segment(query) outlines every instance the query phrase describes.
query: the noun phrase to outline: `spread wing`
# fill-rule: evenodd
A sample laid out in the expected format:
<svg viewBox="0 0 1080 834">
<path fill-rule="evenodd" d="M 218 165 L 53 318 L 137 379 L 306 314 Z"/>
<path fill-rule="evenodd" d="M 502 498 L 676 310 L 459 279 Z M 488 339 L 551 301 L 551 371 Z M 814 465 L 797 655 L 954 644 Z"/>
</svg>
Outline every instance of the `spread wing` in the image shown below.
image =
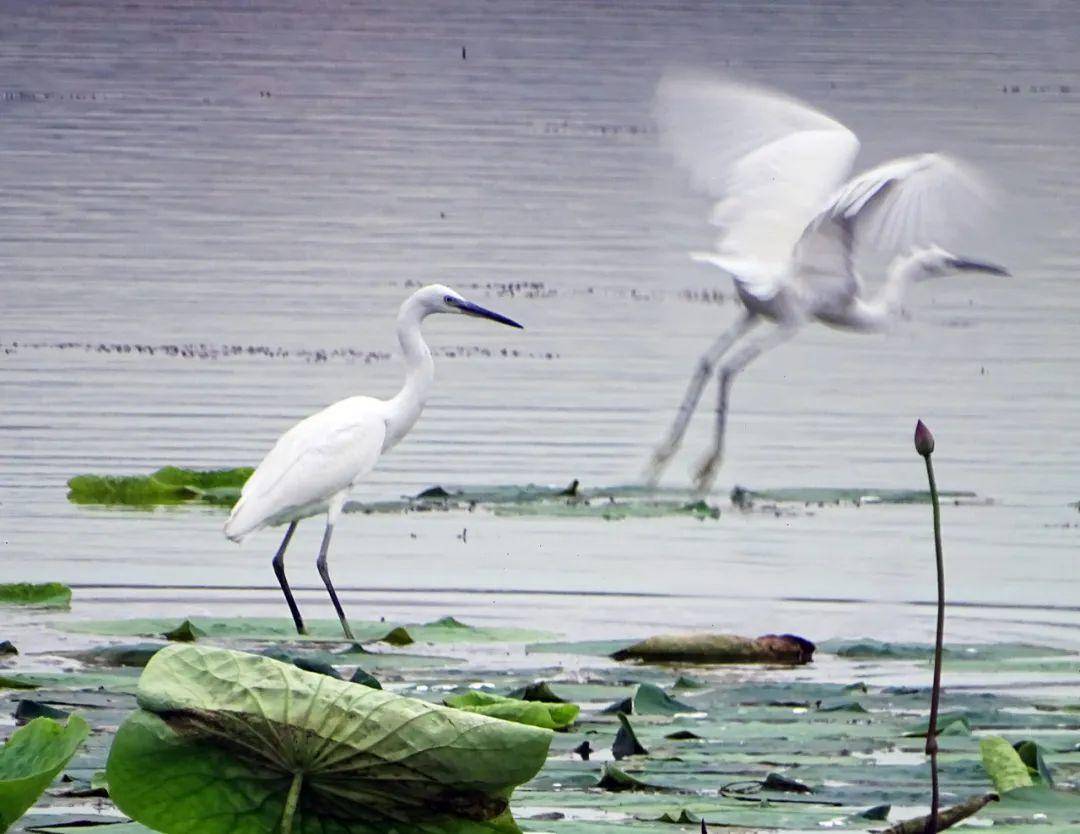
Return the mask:
<svg viewBox="0 0 1080 834">
<path fill-rule="evenodd" d="M 243 487 L 240 500 L 233 509 L 225 528 L 227 537 L 238 539 L 290 511 L 319 504 L 350 486 L 373 468 L 381 453 L 386 432 L 386 425 L 380 401 L 365 397 L 355 397 L 338 402 L 296 424 L 280 438 Z"/>
<path fill-rule="evenodd" d="M 755 295 L 765 298 L 774 294 L 787 271 L 794 247 L 807 225 L 846 178 L 860 146 L 856 136 L 842 124 L 804 104 L 775 93 L 708 76 L 683 74 L 666 76 L 658 87 L 656 114 L 663 136 L 678 164 L 689 171 L 694 187 L 716 199 L 711 221 L 722 230 L 715 251 L 704 258 L 729 272 Z"/>
<path fill-rule="evenodd" d="M 939 154 L 925 154 L 892 160 L 856 176 L 836 191 L 823 209 L 807 226 L 795 248 L 792 273 L 795 281 L 820 303 L 835 304 L 844 303 L 861 290 L 853 262 L 860 249 L 871 249 L 885 255 L 896 253 L 907 247 L 934 244 L 960 224 L 960 218 L 970 218 L 974 206 L 986 200 L 986 190 L 973 171 L 947 156 Z"/>
</svg>

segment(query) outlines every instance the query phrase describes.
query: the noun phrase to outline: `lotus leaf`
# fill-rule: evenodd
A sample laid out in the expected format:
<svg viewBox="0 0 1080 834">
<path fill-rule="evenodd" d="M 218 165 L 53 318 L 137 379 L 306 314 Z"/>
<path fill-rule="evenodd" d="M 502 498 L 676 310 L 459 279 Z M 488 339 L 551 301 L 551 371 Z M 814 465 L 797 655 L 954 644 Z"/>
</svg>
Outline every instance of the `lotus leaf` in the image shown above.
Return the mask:
<svg viewBox="0 0 1080 834">
<path fill-rule="evenodd" d="M 604 709 L 605 713 L 621 713 L 637 715 L 673 715 L 698 712 L 697 708 L 674 699 L 657 686 L 650 683 L 643 683 L 638 685 L 631 697 L 620 700 Z"/>
<path fill-rule="evenodd" d="M 37 583 L 16 583 L 0 584 L 0 604 L 11 605 L 22 605 L 53 608 L 69 608 L 71 597 L 71 589 L 59 582 Z"/>
<path fill-rule="evenodd" d="M 233 504 L 239 496 L 240 490 L 253 470 L 247 467 L 213 470 L 192 470 L 169 466 L 161 468 L 148 476 L 112 476 L 80 475 L 68 480 L 68 499 L 74 503 L 113 504 L 133 506 L 151 506 L 159 504 L 174 504 L 199 499 L 213 503 Z"/>
<path fill-rule="evenodd" d="M 1031 787 L 1033 782 L 1027 766 L 1012 745 L 1004 738 L 993 736 L 980 740 L 980 751 L 984 767 L 999 794 L 1005 794 L 1014 789 L 1024 787 Z"/>
<path fill-rule="evenodd" d="M 565 703 L 552 703 L 521 700 L 478 691 L 471 691 L 467 693 L 447 697 L 443 702 L 451 707 L 513 722 L 554 730 L 564 729 L 571 725 L 578 716 L 580 709 L 577 705 Z"/>
<path fill-rule="evenodd" d="M 111 797 L 120 809 L 139 822 L 165 834 L 264 834 L 293 831 L 302 834 L 369 834 L 406 831 L 430 834 L 473 834 L 517 831 L 507 805 L 513 788 L 532 777 L 544 763 L 551 732 L 447 708 L 312 673 L 266 657 L 194 644 L 175 644 L 160 651 L 145 668 L 139 684 L 139 709 L 120 727 L 108 759 L 107 774 Z"/>
<path fill-rule="evenodd" d="M 89 727 L 83 719 L 72 715 L 64 725 L 45 717 L 37 718 L 13 733 L 0 751 L 0 831 L 5 831 L 29 809 L 68 762 L 89 733 Z"/>
</svg>

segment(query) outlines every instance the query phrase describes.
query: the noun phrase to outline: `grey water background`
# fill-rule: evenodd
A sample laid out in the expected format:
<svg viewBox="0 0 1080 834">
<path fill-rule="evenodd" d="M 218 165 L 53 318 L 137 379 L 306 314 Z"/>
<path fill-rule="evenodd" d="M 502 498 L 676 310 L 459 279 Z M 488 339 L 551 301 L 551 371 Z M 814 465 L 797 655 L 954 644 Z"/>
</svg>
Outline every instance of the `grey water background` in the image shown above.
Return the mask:
<svg viewBox="0 0 1080 834">
<path fill-rule="evenodd" d="M 426 333 L 437 353 L 437 387 L 418 426 L 365 483 L 360 496 L 387 499 L 435 484 L 632 483 L 673 413 L 695 358 L 737 311 L 723 277 L 685 256 L 710 242 L 707 211 L 660 149 L 648 111 L 657 79 L 669 65 L 708 67 L 800 95 L 851 125 L 865 144 L 860 166 L 928 148 L 954 152 L 984 168 L 1004 195 L 997 223 L 972 254 L 1008 264 L 1011 280 L 956 278 L 921 286 L 908 301 L 911 317 L 886 336 L 853 336 L 817 328 L 763 359 L 738 379 L 717 502 L 736 484 L 757 488 L 807 486 L 922 488 L 925 472 L 910 443 L 916 416 L 936 431 L 941 486 L 976 491 L 992 505 L 944 509 L 952 639 L 1080 644 L 1079 501 L 1080 217 L 1080 7 L 1072 3 L 575 3 L 0 3 L 0 310 L 0 578 L 74 583 L 81 614 L 285 613 L 268 566 L 278 535 L 264 532 L 239 550 L 221 537 L 221 511 L 187 508 L 141 512 L 71 506 L 64 482 L 75 473 L 144 473 L 164 464 L 211 467 L 254 464 L 292 421 L 354 392 L 390 396 L 399 384 L 393 315 L 410 288 L 437 279 L 526 324 L 524 333 L 449 316 L 429 320 Z M 925 640 L 932 634 L 933 567 L 927 507 L 861 506 L 778 515 L 726 512 L 719 521 L 513 519 L 471 514 L 345 517 L 334 542 L 331 565 L 351 615 L 417 618 L 450 612 L 474 621 L 527 623 L 583 636 L 639 634 L 671 626 Z M 332 616 L 313 565 L 322 525 L 308 521 L 294 540 L 287 564 L 308 616 Z M 704 409 L 666 483 L 684 485 L 711 429 Z M 135 345 L 206 345 L 187 356 L 104 348 Z M 216 355 L 221 345 L 266 346 L 266 352 Z"/>
</svg>

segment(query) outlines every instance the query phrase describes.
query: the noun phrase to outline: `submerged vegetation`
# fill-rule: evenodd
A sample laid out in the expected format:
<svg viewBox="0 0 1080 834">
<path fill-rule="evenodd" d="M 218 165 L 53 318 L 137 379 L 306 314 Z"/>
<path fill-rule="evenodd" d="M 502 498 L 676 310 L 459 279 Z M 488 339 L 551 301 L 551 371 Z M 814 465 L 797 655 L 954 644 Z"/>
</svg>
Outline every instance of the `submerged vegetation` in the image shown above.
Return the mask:
<svg viewBox="0 0 1080 834">
<path fill-rule="evenodd" d="M 414 495 L 384 501 L 347 503 L 344 511 L 363 513 L 441 512 L 472 512 L 479 508 L 500 516 L 529 516 L 616 519 L 686 517 L 702 520 L 719 519 L 722 508 L 682 490 L 648 488 L 637 485 L 584 487 L 575 479 L 565 486 L 511 485 L 452 487 L 433 486 Z M 203 503 L 231 506 L 238 500 L 242 486 L 253 470 L 249 468 L 199 470 L 165 467 L 147 476 L 115 476 L 81 475 L 68 480 L 68 499 L 74 503 L 134 507 Z M 797 488 L 758 490 L 736 487 L 730 495 L 731 508 L 744 512 L 757 511 L 772 513 L 809 512 L 830 506 L 930 503 L 929 491 L 861 488 Z M 942 492 L 942 498 L 957 503 L 985 503 L 972 491 Z"/>
</svg>

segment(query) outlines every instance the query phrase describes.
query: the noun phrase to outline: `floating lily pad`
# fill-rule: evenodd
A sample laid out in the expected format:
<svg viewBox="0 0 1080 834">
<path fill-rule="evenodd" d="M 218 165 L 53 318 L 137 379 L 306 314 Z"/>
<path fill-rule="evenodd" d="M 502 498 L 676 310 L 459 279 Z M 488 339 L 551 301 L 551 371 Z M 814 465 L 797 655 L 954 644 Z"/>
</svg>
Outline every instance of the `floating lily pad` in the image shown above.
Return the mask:
<svg viewBox="0 0 1080 834">
<path fill-rule="evenodd" d="M 0 751 L 0 831 L 5 831 L 30 808 L 72 757 L 90 732 L 85 721 L 77 716 L 71 716 L 64 725 L 45 717 L 35 719 L 13 733 Z"/>
<path fill-rule="evenodd" d="M 350 678 L 350 682 L 381 690 L 383 688 L 380 681 L 375 677 L 363 669 L 358 667 Z"/>
<path fill-rule="evenodd" d="M 16 605 L 51 608 L 66 608 L 70 606 L 71 596 L 71 589 L 57 581 L 47 583 L 14 583 L 0 584 L 0 605 Z"/>
<path fill-rule="evenodd" d="M 354 621 L 350 624 L 360 643 L 386 642 L 391 645 L 408 645 L 412 643 L 453 644 L 500 642 L 526 642 L 547 637 L 547 633 L 525 629 L 466 625 L 450 618 L 444 618 L 430 623 L 412 624 Z M 209 638 L 219 640 L 281 641 L 296 642 L 345 642 L 338 620 L 315 620 L 307 622 L 308 635 L 297 635 L 292 619 L 251 617 L 217 618 L 192 616 L 183 621 Z M 55 629 L 106 636 L 134 636 L 157 637 L 177 627 L 176 620 L 134 618 L 114 620 L 76 620 L 53 623 Z"/>
<path fill-rule="evenodd" d="M 114 476 L 80 475 L 68 480 L 68 499 L 74 503 L 137 506 L 147 506 L 182 503 L 195 500 L 231 505 L 239 498 L 240 490 L 254 469 L 245 467 L 213 470 L 194 470 L 168 466 L 162 468 L 147 476 Z"/>
<path fill-rule="evenodd" d="M 550 703 L 521 700 L 473 690 L 467 693 L 447 697 L 444 702 L 447 706 L 513 722 L 556 730 L 564 729 L 571 726 L 581 710 L 577 705 L 565 703 Z"/>
<path fill-rule="evenodd" d="M 648 751 L 640 742 L 630 722 L 625 713 L 620 712 L 617 716 L 620 726 L 612 746 L 612 754 L 617 761 L 630 756 L 647 755 Z"/>
<path fill-rule="evenodd" d="M 195 642 L 198 638 L 206 636 L 205 632 L 186 618 L 177 626 L 167 631 L 163 632 L 161 636 L 170 641 L 179 642 Z"/>
<path fill-rule="evenodd" d="M 136 644 L 108 645 L 94 647 L 74 653 L 75 657 L 87 663 L 110 666 L 143 668 L 151 658 L 167 644 L 155 643 L 138 643 Z"/>
<path fill-rule="evenodd" d="M 671 716 L 679 714 L 694 713 L 698 711 L 696 707 L 681 702 L 673 698 L 656 685 L 648 683 L 643 683 L 638 685 L 632 695 L 607 707 L 604 712 L 617 714 L 621 713 L 635 715 L 660 715 Z"/>
<path fill-rule="evenodd" d="M 509 692 L 508 697 L 515 698 L 527 701 L 536 701 L 546 703 L 567 703 L 567 700 L 559 696 L 552 690 L 547 682 L 543 681 L 537 681 Z"/>
<path fill-rule="evenodd" d="M 344 834 L 374 834 L 395 826 L 427 834 L 473 834 L 517 831 L 506 804 L 513 788 L 533 776 L 543 763 L 552 734 L 548 731 L 451 709 L 306 672 L 268 658 L 216 648 L 177 644 L 162 650 L 147 667 L 139 683 L 139 709 L 120 728 L 109 756 L 107 771 L 110 793 L 119 808 L 136 820 L 164 834 L 198 831 L 202 834 L 244 834 L 332 830 Z"/>
</svg>

